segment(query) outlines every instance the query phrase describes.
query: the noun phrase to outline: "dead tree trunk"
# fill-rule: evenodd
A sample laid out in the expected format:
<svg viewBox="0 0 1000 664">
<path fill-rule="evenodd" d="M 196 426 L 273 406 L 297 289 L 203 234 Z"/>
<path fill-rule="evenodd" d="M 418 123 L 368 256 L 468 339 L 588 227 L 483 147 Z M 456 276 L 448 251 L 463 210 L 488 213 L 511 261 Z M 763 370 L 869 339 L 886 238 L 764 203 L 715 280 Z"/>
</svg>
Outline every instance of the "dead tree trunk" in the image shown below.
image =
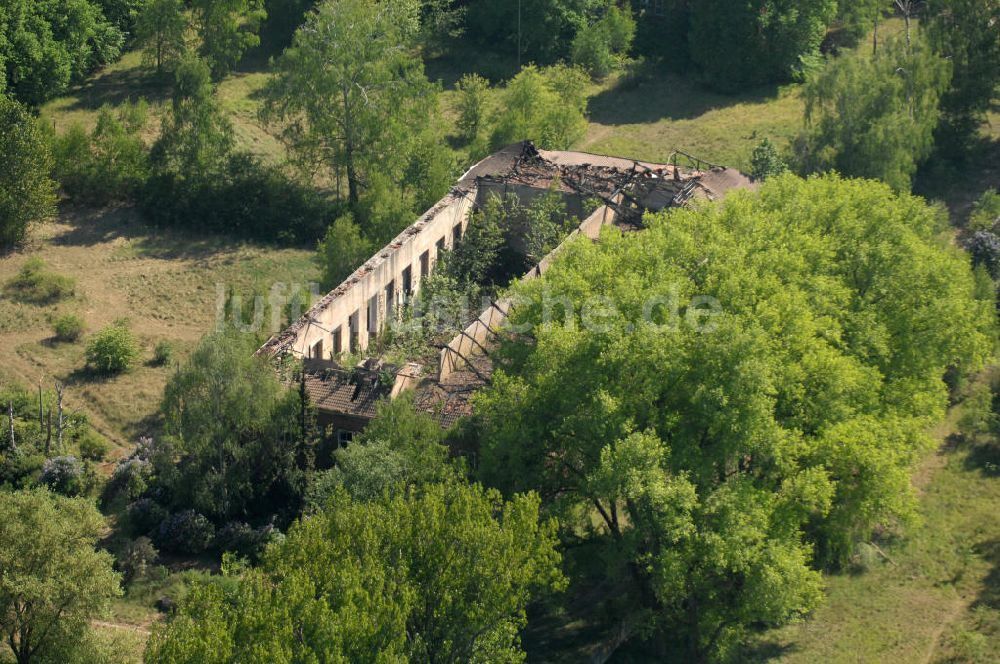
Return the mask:
<svg viewBox="0 0 1000 664">
<path fill-rule="evenodd" d="M 39 428 L 44 427 L 43 396 L 41 384 L 39 382 L 38 389 L 38 414 Z"/>
<path fill-rule="evenodd" d="M 16 451 L 17 447 L 15 437 L 13 408 L 12 401 L 8 401 L 9 428 L 10 446 L 12 451 Z"/>
<path fill-rule="evenodd" d="M 47 433 L 45 447 L 45 454 L 46 458 L 49 458 L 51 454 L 52 428 L 52 412 L 50 408 L 48 412 L 47 423 Z"/>
<path fill-rule="evenodd" d="M 63 450 L 63 437 L 65 426 L 63 400 L 65 385 L 57 382 L 55 387 L 57 395 L 57 448 L 61 454 Z M 51 421 L 51 410 L 50 412 L 50 423 Z"/>
</svg>

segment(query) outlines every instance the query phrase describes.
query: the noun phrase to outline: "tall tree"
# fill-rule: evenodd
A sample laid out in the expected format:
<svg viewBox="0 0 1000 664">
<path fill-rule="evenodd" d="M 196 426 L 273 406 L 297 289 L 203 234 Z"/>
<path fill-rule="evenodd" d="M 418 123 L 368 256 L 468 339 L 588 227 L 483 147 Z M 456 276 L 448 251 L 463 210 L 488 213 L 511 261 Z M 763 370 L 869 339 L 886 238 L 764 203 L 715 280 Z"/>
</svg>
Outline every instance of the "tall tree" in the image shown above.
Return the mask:
<svg viewBox="0 0 1000 664">
<path fill-rule="evenodd" d="M 184 8 L 181 0 L 150 0 L 138 17 L 136 27 L 136 39 L 143 47 L 143 54 L 146 61 L 155 64 L 157 74 L 161 74 L 165 70 L 172 70 L 172 66 L 181 58 L 186 48 L 185 34 L 187 30 L 187 22 L 184 16 Z"/>
<path fill-rule="evenodd" d="M 832 60 L 820 71 L 810 77 L 805 88 L 806 106 L 806 129 L 797 146 L 803 166 L 808 171 L 836 170 L 848 175 L 881 179 L 900 191 L 909 190 L 912 177 L 920 163 L 930 155 L 934 145 L 934 130 L 940 118 L 940 97 L 947 88 L 950 75 L 948 62 L 935 55 L 919 37 L 909 45 L 898 39 L 892 40 L 872 56 L 866 54 L 846 55 Z"/>
<path fill-rule="evenodd" d="M 351 501 L 345 492 L 337 492 L 323 510 L 295 524 L 284 542 L 268 550 L 262 568 L 247 573 L 228 599 L 217 586 L 194 590 L 165 628 L 153 635 L 145 659 L 150 664 L 217 664 L 254 661 L 398 662 L 411 661 L 468 662 L 522 662 L 518 631 L 526 624 L 525 607 L 536 593 L 563 586 L 552 522 L 539 519 L 537 496 L 527 495 L 504 501 L 497 492 L 460 484 L 438 484 L 365 503 Z"/>
<path fill-rule="evenodd" d="M 914 514 L 909 472 L 926 445 L 924 427 L 945 412 L 945 369 L 975 370 L 990 350 L 991 306 L 977 298 L 968 259 L 940 238 L 941 213 L 912 195 L 895 196 L 885 184 L 829 176 L 805 180 L 786 174 L 766 180 L 758 194 L 732 194 L 720 204 L 648 217 L 648 229 L 639 234 L 606 233 L 598 244 L 582 238 L 567 245 L 543 277 L 514 285 L 511 321 L 520 332 L 502 345 L 491 384 L 475 398 L 483 434 L 479 453 L 481 478 L 509 493 L 536 489 L 572 538 L 592 527 L 609 576 L 627 589 L 633 611 L 621 614 L 626 625 L 642 624 L 690 650 L 685 662 L 723 653 L 752 624 L 779 624 L 815 606 L 821 597 L 814 563 L 837 565 L 880 523 L 904 521 Z"/>
<path fill-rule="evenodd" d="M 369 179 L 369 170 L 382 171 L 400 167 L 405 158 L 406 139 L 428 126 L 430 111 L 436 107 L 436 91 L 424 74 L 422 63 L 411 47 L 419 26 L 419 6 L 414 0 L 328 0 L 320 4 L 295 35 L 292 46 L 286 50 L 277 63 L 277 75 L 268 86 L 265 117 L 284 122 L 284 137 L 299 156 L 325 166 L 336 175 L 345 171 L 350 202 L 356 206 Z"/>
<path fill-rule="evenodd" d="M 55 209 L 55 184 L 49 176 L 52 166 L 52 160 L 47 143 L 36 121 L 21 104 L 0 94 L 0 248 L 8 248 L 24 239 L 30 225 L 54 213 Z"/>
<path fill-rule="evenodd" d="M 202 41 L 200 51 L 210 64 L 214 77 L 222 77 L 233 68 L 247 50 L 260 44 L 260 39 L 257 32 L 266 16 L 262 0 L 193 0 L 192 8 L 199 35 Z"/>
<path fill-rule="evenodd" d="M 946 148 L 953 154 L 960 155 L 967 139 L 973 135 L 991 104 L 997 97 L 1000 84 L 1000 3 L 996 0 L 947 0 L 932 4 L 933 11 L 927 21 L 929 41 L 936 53 L 950 61 L 952 68 L 951 85 L 941 98 L 942 124 L 939 138 L 947 142 Z"/>
<path fill-rule="evenodd" d="M 113 558 L 109 553 L 95 551 L 95 545 L 105 527 L 104 519 L 87 500 L 60 497 L 40 489 L 0 494 L 0 606 L 0 629 L 18 664 L 39 662 L 72 661 L 72 654 L 78 650 L 89 628 L 89 622 L 108 606 L 110 600 L 120 594 L 119 577 L 112 569 Z"/>
<path fill-rule="evenodd" d="M 691 3 L 691 25 L 689 35 L 689 46 L 693 61 L 702 71 L 705 81 L 711 86 L 728 92 L 769 82 L 786 80 L 800 67 L 802 58 L 817 54 L 827 26 L 835 17 L 837 0 L 756 0 L 734 3 L 729 0 L 705 0 Z"/>
<path fill-rule="evenodd" d="M 8 90 L 20 101 L 35 106 L 60 93 L 72 82 L 79 81 L 96 66 L 113 61 L 119 54 L 124 39 L 121 31 L 106 20 L 99 5 L 89 0 L 9 0 L 0 5 L 0 62 L 5 63 L 4 74 Z"/>
</svg>

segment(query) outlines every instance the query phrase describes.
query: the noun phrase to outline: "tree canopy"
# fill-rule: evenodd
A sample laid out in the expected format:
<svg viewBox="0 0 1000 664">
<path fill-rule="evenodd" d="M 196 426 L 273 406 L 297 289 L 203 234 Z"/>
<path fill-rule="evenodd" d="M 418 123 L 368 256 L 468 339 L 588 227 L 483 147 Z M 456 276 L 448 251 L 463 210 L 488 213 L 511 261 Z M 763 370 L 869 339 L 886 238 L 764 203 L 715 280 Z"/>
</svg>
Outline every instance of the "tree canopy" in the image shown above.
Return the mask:
<svg viewBox="0 0 1000 664">
<path fill-rule="evenodd" d="M 634 602 L 636 622 L 683 643 L 693 658 L 720 652 L 749 624 L 778 624 L 812 608 L 819 597 L 820 579 L 811 564 L 838 564 L 875 524 L 903 523 L 912 515 L 911 465 L 927 444 L 923 427 L 944 412 L 947 392 L 943 379 L 947 368 L 975 369 L 989 351 L 990 302 L 977 300 L 967 259 L 938 235 L 944 226 L 940 211 L 909 195 L 895 195 L 883 184 L 828 176 L 804 180 L 786 174 L 767 180 L 759 194 L 732 193 L 724 202 L 647 217 L 648 229 L 638 234 L 605 232 L 598 244 L 583 239 L 571 243 L 543 278 L 515 285 L 512 323 L 527 331 L 503 346 L 491 385 L 475 397 L 483 430 L 480 471 L 484 480 L 508 492 L 538 490 L 566 529 L 583 529 L 595 518 L 608 554 L 608 576 L 625 579 Z"/>
<path fill-rule="evenodd" d="M 412 0 L 329 0 L 320 4 L 296 33 L 293 42 L 277 62 L 277 76 L 268 86 L 266 116 L 283 122 L 283 135 L 299 158 L 336 174 L 345 173 L 351 205 L 358 204 L 363 188 L 372 184 L 373 171 L 400 172 L 405 165 L 410 140 L 428 126 L 431 111 L 437 107 L 436 89 L 425 77 L 422 62 L 412 48 L 419 26 L 419 5 Z"/>
<path fill-rule="evenodd" d="M 285 541 L 268 549 L 262 566 L 245 574 L 235 592 L 225 595 L 217 585 L 193 590 L 171 621 L 151 639 L 145 660 L 151 664 L 208 664 L 253 661 L 396 662 L 415 661 L 470 662 L 522 662 L 518 631 L 526 624 L 525 607 L 535 593 L 563 586 L 553 522 L 539 519 L 537 496 L 527 495 L 504 501 L 496 491 L 455 483 L 428 486 L 367 502 L 353 502 L 343 491 L 335 493 L 325 508 L 292 526 Z"/>
<path fill-rule="evenodd" d="M 90 621 L 108 606 L 110 600 L 119 594 L 119 576 L 112 570 L 112 554 L 96 551 L 94 547 L 105 526 L 104 519 L 91 503 L 83 499 L 56 496 L 43 489 L 0 493 L 0 606 L 0 631 L 18 663 L 70 661 L 84 644 Z"/>
<path fill-rule="evenodd" d="M 47 217 L 55 212 L 55 184 L 49 176 L 53 164 L 47 143 L 37 122 L 21 104 L 0 93 L 0 248 L 8 248 L 24 240 L 30 225 Z"/>
</svg>

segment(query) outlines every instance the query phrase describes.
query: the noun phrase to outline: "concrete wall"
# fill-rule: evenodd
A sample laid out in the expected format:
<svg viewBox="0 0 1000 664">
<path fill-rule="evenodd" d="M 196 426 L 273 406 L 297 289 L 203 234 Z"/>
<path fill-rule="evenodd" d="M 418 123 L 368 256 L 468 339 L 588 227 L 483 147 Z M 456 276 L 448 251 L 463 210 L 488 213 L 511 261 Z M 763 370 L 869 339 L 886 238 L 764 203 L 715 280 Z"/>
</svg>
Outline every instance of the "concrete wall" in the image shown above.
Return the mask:
<svg viewBox="0 0 1000 664">
<path fill-rule="evenodd" d="M 311 356 L 318 350 L 317 343 L 322 343 L 322 358 L 329 358 L 338 351 L 334 345 L 334 332 L 340 329 L 341 351 L 349 351 L 351 321 L 357 321 L 357 350 L 364 350 L 386 321 L 387 289 L 392 283 L 392 301 L 397 307 L 402 300 L 403 272 L 409 266 L 411 274 L 411 289 L 414 294 L 420 289 L 421 257 L 426 251 L 431 271 L 438 255 L 437 243 L 443 239 L 445 248 L 452 248 L 454 227 L 460 224 L 463 236 L 476 193 L 474 186 L 454 190 L 368 261 L 306 314 L 306 321 L 295 331 L 295 338 L 290 347 L 296 355 Z"/>
<path fill-rule="evenodd" d="M 478 318 L 452 339 L 441 352 L 439 367 L 439 381 L 444 381 L 453 372 L 465 367 L 465 359 L 482 352 L 487 343 L 505 323 L 510 310 L 511 302 L 502 298 L 483 311 Z M 615 211 L 602 204 L 575 229 L 536 266 L 521 278 L 522 281 L 533 279 L 545 273 L 549 268 L 558 252 L 577 235 L 582 234 L 591 239 L 598 239 L 602 226 L 614 223 Z"/>
</svg>

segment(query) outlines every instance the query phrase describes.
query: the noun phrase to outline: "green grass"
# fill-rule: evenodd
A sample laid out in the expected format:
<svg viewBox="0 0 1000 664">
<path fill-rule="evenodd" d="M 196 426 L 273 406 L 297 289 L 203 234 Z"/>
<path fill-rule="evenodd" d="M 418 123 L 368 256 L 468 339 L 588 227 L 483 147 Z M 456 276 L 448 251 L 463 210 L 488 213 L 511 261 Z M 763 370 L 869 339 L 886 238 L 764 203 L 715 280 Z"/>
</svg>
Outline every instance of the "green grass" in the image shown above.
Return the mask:
<svg viewBox="0 0 1000 664">
<path fill-rule="evenodd" d="M 942 447 L 926 461 L 913 480 L 920 497 L 921 524 L 895 543 L 879 545 L 888 557 L 870 556 L 866 570 L 828 576 L 827 599 L 814 615 L 802 623 L 767 633 L 756 642 L 756 650 L 747 658 L 753 661 L 848 663 L 863 662 L 975 662 L 969 655 L 978 648 L 987 654 L 979 661 L 1000 662 L 1000 503 L 1000 442 L 993 440 L 968 441 L 954 432 L 960 408 L 956 408 L 935 434 Z"/>
<path fill-rule="evenodd" d="M 41 257 L 52 271 L 75 280 L 75 294 L 71 300 L 37 304 L 0 297 L 0 340 L 6 352 L 0 366 L 0 385 L 9 380 L 31 386 L 41 382 L 48 385 L 57 380 L 67 382 L 68 407 L 85 411 L 99 432 L 124 449 L 135 442 L 136 437 L 156 430 L 155 412 L 174 362 L 161 365 L 155 361 L 155 348 L 160 341 L 169 341 L 176 351 L 173 361 L 179 361 L 215 323 L 218 288 L 230 288 L 247 297 L 269 290 L 273 283 L 302 284 L 318 277 L 311 249 L 278 249 L 185 232 L 154 228 L 145 224 L 131 207 L 97 211 L 64 210 L 58 219 L 34 229 L 25 252 L 0 256 L 0 284 L 16 276 L 31 255 Z M 92 333 L 123 317 L 128 318 L 140 344 L 140 357 L 134 369 L 115 377 L 97 377 L 83 370 L 85 344 L 55 343 L 51 325 L 61 314 L 78 314 Z"/>
</svg>

